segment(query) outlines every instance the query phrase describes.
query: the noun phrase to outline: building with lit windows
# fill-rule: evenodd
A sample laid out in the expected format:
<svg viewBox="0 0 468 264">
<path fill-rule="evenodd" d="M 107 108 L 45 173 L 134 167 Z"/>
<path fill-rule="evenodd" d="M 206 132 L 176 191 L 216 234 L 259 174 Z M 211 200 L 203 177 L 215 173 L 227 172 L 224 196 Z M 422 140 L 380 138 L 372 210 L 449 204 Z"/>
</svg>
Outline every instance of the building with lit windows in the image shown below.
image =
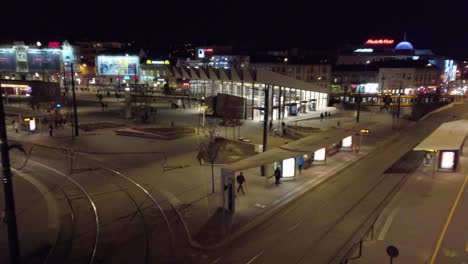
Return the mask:
<svg viewBox="0 0 468 264">
<path fill-rule="evenodd" d="M 250 60 L 250 68 L 255 69 L 262 69 L 285 75 L 292 78 L 313 84 L 326 90 L 330 90 L 330 87 L 332 75 L 332 64 L 330 59 L 322 57 L 320 57 L 287 56 L 287 53 L 282 54 L 267 55 L 252 56 Z"/>
</svg>

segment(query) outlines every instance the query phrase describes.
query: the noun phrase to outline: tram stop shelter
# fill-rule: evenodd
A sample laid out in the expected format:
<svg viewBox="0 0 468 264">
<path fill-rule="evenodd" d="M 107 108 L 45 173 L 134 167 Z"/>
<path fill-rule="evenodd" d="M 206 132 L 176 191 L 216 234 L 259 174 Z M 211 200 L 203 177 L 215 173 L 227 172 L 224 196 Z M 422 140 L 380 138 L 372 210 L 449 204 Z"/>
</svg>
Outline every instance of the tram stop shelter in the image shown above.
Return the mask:
<svg viewBox="0 0 468 264">
<path fill-rule="evenodd" d="M 444 123 L 437 128 L 433 133 L 426 138 L 412 150 L 416 151 L 426 151 L 425 160 L 425 164 L 433 163 L 433 169 L 435 170 L 437 165 L 437 170 L 442 171 L 456 171 L 459 163 L 460 155 L 462 155 L 462 151 L 468 129 L 468 120 L 460 120 Z"/>
<path fill-rule="evenodd" d="M 298 159 L 302 158 L 303 165 L 310 164 L 326 164 L 326 157 L 341 150 L 349 151 L 353 151 L 353 146 L 357 145 L 352 141 L 358 141 L 360 135 L 362 141 L 362 131 L 368 129 L 372 122 L 364 122 L 359 124 L 355 124 L 347 128 L 340 128 L 334 127 L 324 132 L 311 135 L 273 149 L 258 154 L 231 164 L 221 169 L 221 190 L 224 190 L 224 195 L 221 195 L 221 203 L 223 208 L 233 213 L 235 208 L 234 202 L 235 180 L 235 173 L 241 171 L 254 168 L 264 167 L 265 182 L 268 182 L 269 175 L 272 175 L 277 166 L 281 165 L 283 179 L 295 179 Z"/>
</svg>

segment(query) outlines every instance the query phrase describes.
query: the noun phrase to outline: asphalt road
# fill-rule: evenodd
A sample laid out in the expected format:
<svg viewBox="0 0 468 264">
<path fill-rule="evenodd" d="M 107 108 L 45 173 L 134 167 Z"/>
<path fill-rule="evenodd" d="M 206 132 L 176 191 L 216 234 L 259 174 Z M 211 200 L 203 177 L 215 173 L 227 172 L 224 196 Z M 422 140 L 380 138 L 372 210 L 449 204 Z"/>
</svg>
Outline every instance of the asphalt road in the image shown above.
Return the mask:
<svg viewBox="0 0 468 264">
<path fill-rule="evenodd" d="M 350 245 L 351 240 L 369 219 L 383 209 L 391 194 L 396 192 L 408 173 L 383 173 L 435 129 L 440 123 L 453 120 L 454 116 L 460 116 L 468 109 L 468 105 L 461 105 L 443 112 L 435 114 L 430 118 L 420 122 L 401 132 L 397 140 L 393 143 L 381 146 L 374 152 L 323 184 L 301 197 L 254 230 L 238 239 L 227 247 L 214 252 L 208 252 L 208 259 L 200 262 L 207 263 L 337 263 Z"/>
</svg>

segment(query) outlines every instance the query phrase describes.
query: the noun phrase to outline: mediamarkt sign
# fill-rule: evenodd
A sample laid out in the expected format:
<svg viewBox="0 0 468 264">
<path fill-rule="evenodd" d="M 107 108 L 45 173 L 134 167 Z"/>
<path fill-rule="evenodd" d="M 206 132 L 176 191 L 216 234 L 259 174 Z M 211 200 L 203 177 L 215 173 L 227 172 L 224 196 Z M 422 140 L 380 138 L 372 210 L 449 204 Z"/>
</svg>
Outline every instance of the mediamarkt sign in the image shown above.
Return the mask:
<svg viewBox="0 0 468 264">
<path fill-rule="evenodd" d="M 394 39 L 368 39 L 365 44 L 368 45 L 390 45 L 394 44 Z"/>
</svg>

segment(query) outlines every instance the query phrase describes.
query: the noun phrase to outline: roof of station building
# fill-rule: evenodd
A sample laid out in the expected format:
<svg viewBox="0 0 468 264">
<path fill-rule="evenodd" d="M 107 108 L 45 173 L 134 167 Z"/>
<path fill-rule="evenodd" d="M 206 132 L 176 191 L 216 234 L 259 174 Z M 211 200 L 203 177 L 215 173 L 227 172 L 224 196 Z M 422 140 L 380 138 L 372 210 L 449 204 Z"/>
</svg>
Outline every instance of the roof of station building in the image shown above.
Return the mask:
<svg viewBox="0 0 468 264">
<path fill-rule="evenodd" d="M 309 82 L 305 82 L 285 75 L 262 69 L 249 69 L 245 68 L 241 69 L 221 69 L 200 67 L 196 68 L 192 67 L 187 67 L 165 66 L 171 76 L 175 78 L 182 78 L 194 80 L 214 81 L 235 82 L 253 83 L 270 85 L 302 90 L 325 93 L 329 93 L 328 89 Z"/>
</svg>

